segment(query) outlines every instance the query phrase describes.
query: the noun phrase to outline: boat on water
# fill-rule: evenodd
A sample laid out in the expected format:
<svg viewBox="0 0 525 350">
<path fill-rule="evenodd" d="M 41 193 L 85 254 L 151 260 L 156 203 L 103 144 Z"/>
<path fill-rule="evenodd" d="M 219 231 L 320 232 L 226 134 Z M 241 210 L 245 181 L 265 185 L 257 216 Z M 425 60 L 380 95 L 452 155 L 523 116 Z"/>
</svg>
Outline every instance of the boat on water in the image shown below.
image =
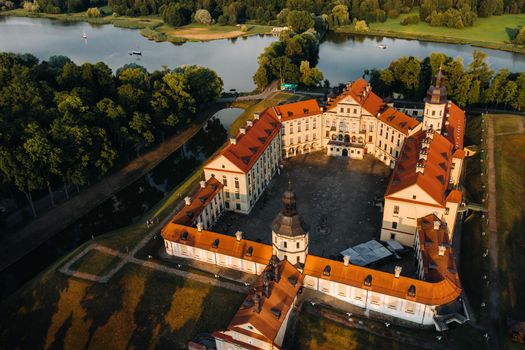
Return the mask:
<svg viewBox="0 0 525 350">
<path fill-rule="evenodd" d="M 142 56 L 142 52 L 138 50 L 133 50 L 129 52 L 129 56 L 130 55 Z"/>
<path fill-rule="evenodd" d="M 82 38 L 84 39 L 88 39 L 88 37 L 86 33 L 84 32 L 83 31 Z"/>
<path fill-rule="evenodd" d="M 386 45 L 382 44 L 381 44 L 377 46 L 378 48 L 382 49 L 386 49 L 387 48 Z"/>
</svg>

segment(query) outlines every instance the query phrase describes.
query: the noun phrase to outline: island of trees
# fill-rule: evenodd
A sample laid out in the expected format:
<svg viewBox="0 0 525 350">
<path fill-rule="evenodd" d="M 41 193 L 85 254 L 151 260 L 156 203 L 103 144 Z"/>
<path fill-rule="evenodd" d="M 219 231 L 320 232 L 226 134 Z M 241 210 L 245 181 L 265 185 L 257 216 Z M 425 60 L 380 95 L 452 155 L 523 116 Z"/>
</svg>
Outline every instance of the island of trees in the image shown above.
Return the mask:
<svg viewBox="0 0 525 350">
<path fill-rule="evenodd" d="M 165 136 L 173 134 L 192 121 L 197 113 L 220 95 L 223 85 L 222 81 L 213 70 L 196 66 L 187 66 L 170 70 L 148 72 L 142 67 L 135 65 L 125 66 L 114 73 L 103 63 L 76 65 L 66 57 L 56 56 L 40 63 L 35 56 L 0 53 L 0 183 L 3 189 L 15 188 L 24 193 L 35 215 L 32 194 L 35 190 L 47 189 L 53 202 L 53 186 L 64 186 L 65 191 L 100 179 L 118 162 L 123 163 L 133 158 L 145 148 L 163 140 Z"/>
</svg>

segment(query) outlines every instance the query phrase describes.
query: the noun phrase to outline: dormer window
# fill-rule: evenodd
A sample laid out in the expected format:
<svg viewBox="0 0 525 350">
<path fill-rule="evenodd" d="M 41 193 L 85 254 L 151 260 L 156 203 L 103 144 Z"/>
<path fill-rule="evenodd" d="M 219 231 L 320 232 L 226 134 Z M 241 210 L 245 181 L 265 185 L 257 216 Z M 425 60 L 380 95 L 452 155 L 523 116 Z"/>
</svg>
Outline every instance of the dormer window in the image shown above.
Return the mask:
<svg viewBox="0 0 525 350">
<path fill-rule="evenodd" d="M 186 231 L 184 231 L 181 236 L 181 240 L 184 241 L 186 241 L 188 237 L 188 232 Z"/>
<path fill-rule="evenodd" d="M 413 297 L 415 297 L 416 293 L 416 289 L 415 285 L 411 285 L 408 290 L 408 296 Z"/>
<path fill-rule="evenodd" d="M 330 276 L 331 270 L 331 269 L 330 265 L 326 265 L 323 271 L 323 275 L 326 276 Z"/>
<path fill-rule="evenodd" d="M 367 275 L 367 276 L 364 281 L 364 285 L 368 287 L 370 287 L 372 283 L 372 275 Z"/>
<path fill-rule="evenodd" d="M 213 248 L 217 249 L 219 244 L 219 239 L 215 239 L 213 243 L 212 244 L 212 248 Z"/>
<path fill-rule="evenodd" d="M 247 251 L 246 254 L 246 256 L 251 257 L 253 253 L 253 249 L 254 250 L 252 246 L 250 246 Z"/>
</svg>

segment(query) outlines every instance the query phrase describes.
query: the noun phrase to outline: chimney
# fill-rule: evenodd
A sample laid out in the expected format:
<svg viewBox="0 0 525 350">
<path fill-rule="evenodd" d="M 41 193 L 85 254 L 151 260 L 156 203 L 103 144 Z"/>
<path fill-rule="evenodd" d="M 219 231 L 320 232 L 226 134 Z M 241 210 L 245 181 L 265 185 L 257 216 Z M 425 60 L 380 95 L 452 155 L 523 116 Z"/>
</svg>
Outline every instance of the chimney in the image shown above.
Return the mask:
<svg viewBox="0 0 525 350">
<path fill-rule="evenodd" d="M 402 270 L 402 267 L 400 266 L 395 266 L 395 278 L 399 278 Z"/>
<path fill-rule="evenodd" d="M 343 255 L 343 258 L 344 266 L 348 266 L 350 262 L 350 257 L 345 255 L 344 257 Z"/>
<path fill-rule="evenodd" d="M 320 111 L 323 112 L 325 111 L 325 107 L 320 107 Z"/>
<path fill-rule="evenodd" d="M 424 174 L 424 170 L 425 164 L 424 160 L 419 160 L 416 165 L 416 173 Z"/>
<path fill-rule="evenodd" d="M 237 138 L 235 137 L 231 137 L 230 140 L 230 144 L 234 144 L 233 145 L 237 144 Z"/>
<path fill-rule="evenodd" d="M 261 298 L 257 292 L 256 291 L 253 295 L 254 308 L 257 313 L 260 313 L 261 309 Z"/>
<path fill-rule="evenodd" d="M 432 129 L 428 129 L 426 133 L 426 137 L 430 139 L 433 139 L 434 130 Z"/>
<path fill-rule="evenodd" d="M 240 128 L 239 131 L 240 134 L 246 134 L 246 129 L 244 128 Z"/>
<path fill-rule="evenodd" d="M 260 116 L 260 113 L 256 112 L 253 116 L 254 116 L 254 120 L 259 120 Z"/>
<path fill-rule="evenodd" d="M 277 117 L 280 122 L 282 119 L 282 115 L 281 114 L 277 114 Z"/>
<path fill-rule="evenodd" d="M 206 184 L 206 182 L 204 181 L 200 181 L 200 186 L 201 188 L 205 188 Z"/>
<path fill-rule="evenodd" d="M 251 120 L 247 120 L 246 124 L 248 128 L 249 127 L 252 127 L 253 125 L 253 121 Z"/>
<path fill-rule="evenodd" d="M 243 231 L 237 231 L 235 234 L 236 240 L 239 241 L 241 240 L 243 235 L 242 232 Z"/>
<path fill-rule="evenodd" d="M 187 197 L 184 198 L 185 204 L 186 205 L 188 206 L 191 205 L 191 198 L 187 196 Z"/>
<path fill-rule="evenodd" d="M 422 146 L 425 147 L 429 146 L 430 144 L 431 139 L 427 137 L 422 141 Z"/>
<path fill-rule="evenodd" d="M 444 256 L 446 249 L 447 248 L 443 245 L 439 245 L 438 250 L 438 256 Z"/>
<path fill-rule="evenodd" d="M 434 223 L 434 230 L 438 230 L 440 228 L 441 222 L 439 220 L 435 220 Z"/>
<path fill-rule="evenodd" d="M 197 224 L 197 230 L 200 232 L 202 232 L 203 228 L 203 223 L 199 221 Z"/>
</svg>

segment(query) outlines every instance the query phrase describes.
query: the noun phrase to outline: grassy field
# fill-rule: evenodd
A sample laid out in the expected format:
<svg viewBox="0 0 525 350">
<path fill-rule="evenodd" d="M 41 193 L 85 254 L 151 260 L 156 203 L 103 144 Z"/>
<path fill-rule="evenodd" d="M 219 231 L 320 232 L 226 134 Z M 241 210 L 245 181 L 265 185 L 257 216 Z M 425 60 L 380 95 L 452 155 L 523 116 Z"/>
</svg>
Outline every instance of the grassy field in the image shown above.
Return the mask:
<svg viewBox="0 0 525 350">
<path fill-rule="evenodd" d="M 525 155 L 523 151 L 525 147 L 524 118 L 519 116 L 499 116 L 494 116 L 495 136 L 495 156 L 497 203 L 497 216 L 500 278 L 502 298 L 505 302 L 506 316 L 515 320 L 525 320 L 525 281 L 521 267 L 525 265 L 525 181 Z"/>
<path fill-rule="evenodd" d="M 404 14 L 395 19 L 389 19 L 385 22 L 381 23 L 371 23 L 368 35 L 378 35 L 430 41 L 445 42 L 463 44 L 471 44 L 477 46 L 492 48 L 510 51 L 525 52 L 525 47 L 521 46 L 517 46 L 509 43 L 518 26 L 525 25 L 525 14 L 521 14 L 494 16 L 487 18 L 479 18 L 474 26 L 461 29 L 442 27 L 434 27 L 423 21 L 418 24 L 403 26 L 400 23 L 403 18 L 408 15 Z M 337 30 L 343 32 L 355 33 L 353 26 L 345 26 Z"/>
<path fill-rule="evenodd" d="M 51 269 L 16 296 L 1 305 L 1 311 L 3 316 L 0 320 L 1 347 L 7 349 L 67 348 L 71 349 L 88 348 L 94 349 L 157 348 L 185 349 L 185 344 L 197 334 L 226 327 L 244 298 L 244 295 L 219 288 L 186 280 L 142 267 L 127 265 L 116 275 L 110 284 L 97 284 L 66 277 Z"/>
<path fill-rule="evenodd" d="M 417 348 L 398 343 L 390 339 L 377 336 L 358 329 L 353 329 L 345 327 L 338 323 L 321 317 L 302 312 L 299 317 L 294 342 L 294 348 L 304 350 L 334 350 L 345 349 L 349 350 L 358 349 L 372 349 L 411 350 Z"/>
<path fill-rule="evenodd" d="M 175 43 L 182 43 L 186 41 L 205 41 L 255 35 L 260 34 L 267 34 L 271 32 L 273 26 L 252 25 L 248 25 L 248 31 L 244 32 L 239 29 L 241 27 L 225 25 L 210 25 L 192 24 L 181 27 L 174 27 L 164 23 L 160 16 L 153 16 L 133 17 L 123 16 L 113 17 L 111 11 L 107 5 L 98 9 L 105 15 L 98 18 L 87 17 L 85 12 L 65 14 L 51 14 L 30 12 L 22 9 L 0 12 L 0 16 L 11 16 L 41 18 L 47 18 L 64 21 L 74 22 L 83 21 L 95 24 L 112 24 L 117 27 L 136 29 L 140 29 L 140 34 L 151 40 L 159 42 L 168 41 Z"/>
<path fill-rule="evenodd" d="M 253 101 L 237 101 L 233 103 L 231 107 L 240 108 L 246 109 L 245 110 L 230 127 L 230 135 L 236 135 L 240 127 L 245 124 L 247 120 L 252 119 L 255 112 L 260 112 L 264 110 L 269 107 L 284 103 L 288 103 L 298 101 L 303 97 L 291 93 L 283 92 L 276 92 L 268 98 L 259 102 Z"/>
<path fill-rule="evenodd" d="M 72 270 L 100 276 L 106 275 L 109 271 L 115 267 L 120 260 L 120 258 L 112 255 L 106 254 L 97 250 L 93 249 L 73 264 L 70 268 Z"/>
</svg>

